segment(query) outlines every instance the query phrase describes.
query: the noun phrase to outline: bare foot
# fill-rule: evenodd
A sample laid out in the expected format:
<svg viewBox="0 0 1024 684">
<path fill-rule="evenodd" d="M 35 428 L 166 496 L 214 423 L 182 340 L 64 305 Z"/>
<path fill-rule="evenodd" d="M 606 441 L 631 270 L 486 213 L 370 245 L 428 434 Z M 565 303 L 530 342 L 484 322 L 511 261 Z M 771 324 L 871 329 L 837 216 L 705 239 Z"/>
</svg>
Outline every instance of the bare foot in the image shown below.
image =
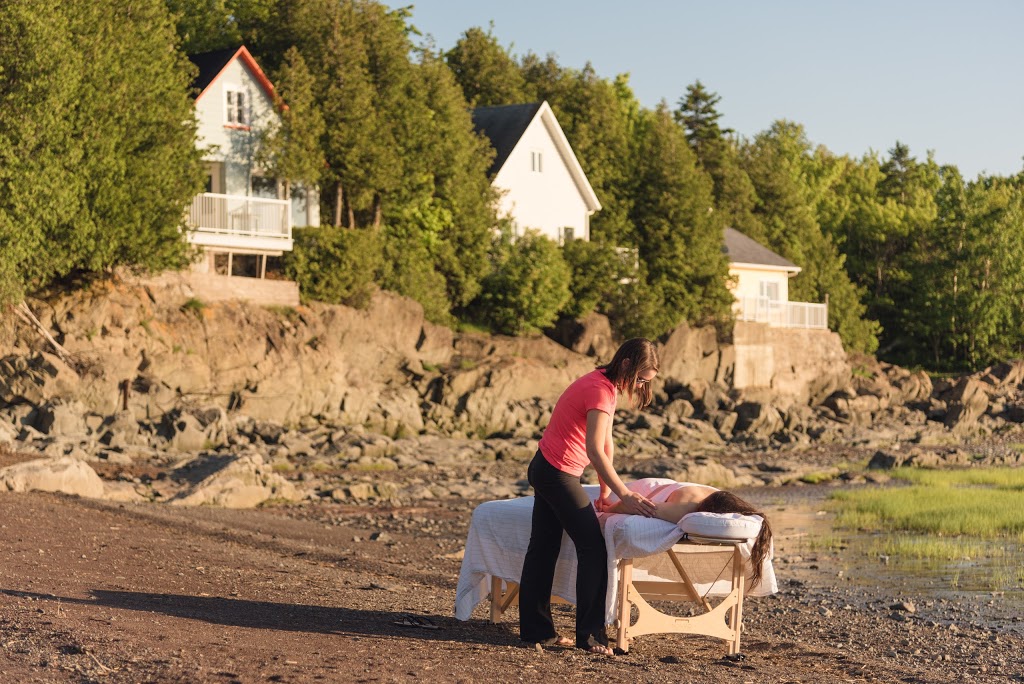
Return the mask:
<svg viewBox="0 0 1024 684">
<path fill-rule="evenodd" d="M 560 636 L 556 636 L 539 642 L 542 646 L 570 647 L 574 645 L 574 641 L 568 637 Z"/>
<path fill-rule="evenodd" d="M 588 639 L 588 643 L 587 652 L 592 654 L 608 656 L 613 656 L 614 652 L 610 646 L 599 643 L 592 635 Z"/>
</svg>

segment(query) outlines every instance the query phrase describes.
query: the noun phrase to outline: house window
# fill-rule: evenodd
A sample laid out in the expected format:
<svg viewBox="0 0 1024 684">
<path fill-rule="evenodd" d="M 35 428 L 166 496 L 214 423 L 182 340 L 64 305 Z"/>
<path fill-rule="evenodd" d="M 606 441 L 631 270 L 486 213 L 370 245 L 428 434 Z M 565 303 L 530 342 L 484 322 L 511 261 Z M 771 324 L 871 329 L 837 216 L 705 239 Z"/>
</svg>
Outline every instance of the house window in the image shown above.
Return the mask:
<svg viewBox="0 0 1024 684">
<path fill-rule="evenodd" d="M 562 244 L 574 240 L 574 228 L 570 226 L 558 228 L 559 234 L 559 242 Z"/>
<path fill-rule="evenodd" d="M 535 150 L 531 151 L 531 171 L 539 173 L 543 171 L 543 163 L 542 152 Z"/>
<path fill-rule="evenodd" d="M 278 199 L 278 183 L 276 178 L 256 175 L 252 175 L 251 180 L 252 196 L 259 198 L 270 199 Z"/>
<path fill-rule="evenodd" d="M 776 302 L 780 300 L 779 283 L 776 281 L 760 281 L 759 286 L 759 293 L 760 297 L 766 298 L 771 301 Z"/>
<path fill-rule="evenodd" d="M 249 121 L 246 104 L 246 94 L 242 91 L 238 90 L 226 89 L 226 119 L 229 124 L 247 125 Z"/>
</svg>

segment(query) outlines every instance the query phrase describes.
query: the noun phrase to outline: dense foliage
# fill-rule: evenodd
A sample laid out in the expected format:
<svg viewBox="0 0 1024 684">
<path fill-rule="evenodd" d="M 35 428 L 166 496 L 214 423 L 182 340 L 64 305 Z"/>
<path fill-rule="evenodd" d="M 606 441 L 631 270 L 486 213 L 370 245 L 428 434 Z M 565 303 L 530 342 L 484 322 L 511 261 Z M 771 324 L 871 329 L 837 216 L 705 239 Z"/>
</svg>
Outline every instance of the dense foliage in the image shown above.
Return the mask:
<svg viewBox="0 0 1024 684">
<path fill-rule="evenodd" d="M 54 4 L 37 0 L 0 4 L 0 173 L 0 305 L 17 301 L 22 295 L 74 275 L 106 272 L 118 265 L 150 270 L 180 267 L 188 262 L 188 248 L 181 231 L 184 207 L 201 188 L 201 168 L 189 95 L 192 68 L 177 49 L 173 22 L 162 0 L 140 0 L 129 11 L 113 0 Z"/>
<path fill-rule="evenodd" d="M 851 349 L 876 353 L 888 360 L 940 370 L 967 369 L 1021 353 L 1024 342 L 1024 176 L 964 179 L 956 168 L 917 158 L 898 141 L 886 155 L 840 156 L 810 141 L 798 122 L 776 121 L 748 140 L 721 126 L 720 97 L 698 80 L 671 107 L 642 108 L 624 76 L 602 77 L 589 65 L 568 69 L 551 56 L 513 55 L 489 29 L 470 28 L 444 52 L 418 43 L 408 8 L 393 10 L 375 0 L 141 0 L 126 8 L 110 0 L 53 3 L 27 0 L 0 4 L 0 259 L 0 306 L 75 274 L 104 273 L 117 266 L 153 269 L 182 267 L 190 257 L 181 227 L 183 208 L 200 188 L 201 168 L 189 90 L 194 71 L 184 55 L 245 44 L 273 79 L 284 102 L 281 125 L 261 139 L 261 158 L 283 178 L 321 187 L 323 228 L 296 230 L 296 249 L 284 259 L 305 298 L 362 305 L 377 286 L 418 299 L 431 320 L 450 325 L 465 317 L 516 334 L 548 327 L 559 317 L 604 312 L 620 335 L 660 336 L 681 322 L 728 322 L 732 302 L 722 244 L 724 228 L 734 227 L 802 267 L 789 286 L 791 300 L 829 303 L 829 324 Z M 487 174 L 494 150 L 472 127 L 471 107 L 549 101 L 603 207 L 591 222 L 591 242 L 558 245 L 532 235 L 514 243 L 495 238 L 503 221 Z"/>
</svg>

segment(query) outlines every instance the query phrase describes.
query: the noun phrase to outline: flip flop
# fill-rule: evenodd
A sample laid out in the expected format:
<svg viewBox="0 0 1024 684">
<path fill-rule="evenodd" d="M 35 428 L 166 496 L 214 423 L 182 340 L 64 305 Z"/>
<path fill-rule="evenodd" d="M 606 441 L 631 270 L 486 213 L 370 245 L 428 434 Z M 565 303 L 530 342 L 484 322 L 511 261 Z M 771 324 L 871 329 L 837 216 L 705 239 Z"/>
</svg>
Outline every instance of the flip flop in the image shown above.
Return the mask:
<svg viewBox="0 0 1024 684">
<path fill-rule="evenodd" d="M 394 622 L 392 623 L 398 626 L 427 629 L 436 630 L 441 628 L 428 618 L 407 614 L 402 616 L 400 620 Z"/>
</svg>

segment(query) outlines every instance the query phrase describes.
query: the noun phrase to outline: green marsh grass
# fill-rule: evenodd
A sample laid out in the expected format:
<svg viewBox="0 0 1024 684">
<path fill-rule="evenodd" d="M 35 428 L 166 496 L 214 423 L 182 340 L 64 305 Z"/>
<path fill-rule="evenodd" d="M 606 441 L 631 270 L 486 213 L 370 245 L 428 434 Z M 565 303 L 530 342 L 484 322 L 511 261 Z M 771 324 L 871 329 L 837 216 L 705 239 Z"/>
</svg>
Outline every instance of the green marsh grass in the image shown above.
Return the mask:
<svg viewBox="0 0 1024 684">
<path fill-rule="evenodd" d="M 836 526 L 841 530 L 858 530 L 877 534 L 864 550 L 870 555 L 891 557 L 916 565 L 934 568 L 953 564 L 950 583 L 953 588 L 1000 590 L 1024 583 L 1024 570 L 1020 562 L 1021 547 L 1024 543 L 1024 468 L 1000 468 L 953 470 L 930 470 L 907 468 L 893 471 L 892 479 L 908 483 L 904 486 L 837 492 L 831 496 L 831 506 L 836 512 Z"/>
<path fill-rule="evenodd" d="M 841 528 L 885 532 L 907 532 L 925 535 L 962 536 L 980 539 L 1014 539 L 1024 543 L 1024 469 L 995 468 L 991 469 L 945 470 L 896 469 L 892 477 L 912 483 L 904 487 L 837 492 L 831 496 L 837 509 L 837 523 Z"/>
</svg>

